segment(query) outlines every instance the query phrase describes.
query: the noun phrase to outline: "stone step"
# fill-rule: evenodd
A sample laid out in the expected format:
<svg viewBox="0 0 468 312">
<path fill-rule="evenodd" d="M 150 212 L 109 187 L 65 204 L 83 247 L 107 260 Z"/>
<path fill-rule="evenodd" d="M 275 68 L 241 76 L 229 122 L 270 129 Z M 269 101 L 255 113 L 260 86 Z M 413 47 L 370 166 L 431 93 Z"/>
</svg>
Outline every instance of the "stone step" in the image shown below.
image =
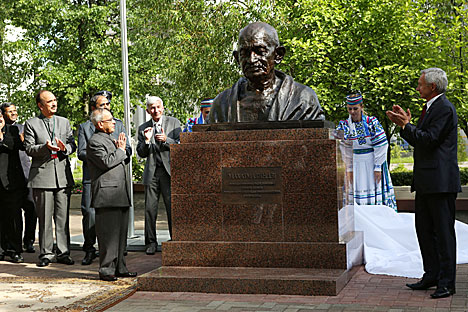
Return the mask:
<svg viewBox="0 0 468 312">
<path fill-rule="evenodd" d="M 234 267 L 178 267 L 164 266 L 138 277 L 137 285 L 138 291 L 180 292 L 222 293 L 237 294 L 262 294 L 332 296 L 337 295 L 358 269 L 356 267 L 348 271 L 339 269 L 331 270 L 326 270 L 302 268 L 256 268 Z"/>
</svg>

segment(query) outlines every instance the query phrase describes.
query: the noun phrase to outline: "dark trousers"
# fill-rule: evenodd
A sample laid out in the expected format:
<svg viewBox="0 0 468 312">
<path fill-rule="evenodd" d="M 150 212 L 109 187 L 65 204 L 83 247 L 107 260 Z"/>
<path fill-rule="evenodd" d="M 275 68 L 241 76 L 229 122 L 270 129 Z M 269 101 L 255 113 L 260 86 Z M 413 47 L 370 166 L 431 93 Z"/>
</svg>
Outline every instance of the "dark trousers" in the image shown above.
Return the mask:
<svg viewBox="0 0 468 312">
<path fill-rule="evenodd" d="M 22 253 L 22 231 L 23 229 L 21 207 L 23 194 L 22 189 L 11 191 L 7 190 L 1 185 L 0 186 L 0 245 L 4 252 Z"/>
<path fill-rule="evenodd" d="M 99 273 L 101 276 L 106 275 L 115 275 L 117 272 L 122 274 L 128 272 L 126 265 L 124 254 L 126 248 L 129 212 L 129 207 L 119 207 L 115 208 L 101 208 L 95 209 L 96 223 L 96 233 L 99 246 Z"/>
<path fill-rule="evenodd" d="M 171 207 L 171 189 L 170 187 L 171 183 L 170 176 L 164 168 L 165 167 L 158 167 L 155 171 L 155 173 L 149 185 L 145 185 L 145 243 L 147 247 L 151 245 L 157 245 L 156 229 L 156 225 L 158 210 L 159 196 L 162 194 L 166 210 L 170 235 L 172 236 Z"/>
<path fill-rule="evenodd" d="M 455 287 L 456 267 L 456 241 L 454 225 L 455 223 L 455 204 L 457 193 L 419 194 L 417 191 L 415 202 L 415 213 L 416 231 L 423 261 L 424 273 L 424 279 L 434 280 L 438 280 L 438 287 Z"/>
<path fill-rule="evenodd" d="M 94 246 L 96 242 L 95 217 L 95 208 L 90 207 L 91 203 L 91 183 L 83 183 L 83 191 L 81 201 L 82 225 L 84 241 L 82 249 L 86 252 L 95 252 L 96 250 Z"/>
<path fill-rule="evenodd" d="M 32 195 L 32 189 L 28 188 L 26 190 L 27 194 L 24 198 L 22 206 L 24 213 L 24 225 L 23 244 L 26 245 L 29 243 L 33 244 L 35 240 L 35 234 L 37 222 L 37 216 L 35 210 L 35 206 L 34 201 Z"/>
</svg>

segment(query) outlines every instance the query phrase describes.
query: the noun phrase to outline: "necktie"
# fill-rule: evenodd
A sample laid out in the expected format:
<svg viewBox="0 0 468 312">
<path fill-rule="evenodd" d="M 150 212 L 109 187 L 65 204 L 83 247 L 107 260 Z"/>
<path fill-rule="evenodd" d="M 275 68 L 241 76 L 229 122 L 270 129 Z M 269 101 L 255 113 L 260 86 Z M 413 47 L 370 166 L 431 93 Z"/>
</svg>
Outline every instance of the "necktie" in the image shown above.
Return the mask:
<svg viewBox="0 0 468 312">
<path fill-rule="evenodd" d="M 423 120 L 427 110 L 427 106 L 426 103 L 423 107 L 423 109 L 419 120 L 421 121 Z"/>
</svg>

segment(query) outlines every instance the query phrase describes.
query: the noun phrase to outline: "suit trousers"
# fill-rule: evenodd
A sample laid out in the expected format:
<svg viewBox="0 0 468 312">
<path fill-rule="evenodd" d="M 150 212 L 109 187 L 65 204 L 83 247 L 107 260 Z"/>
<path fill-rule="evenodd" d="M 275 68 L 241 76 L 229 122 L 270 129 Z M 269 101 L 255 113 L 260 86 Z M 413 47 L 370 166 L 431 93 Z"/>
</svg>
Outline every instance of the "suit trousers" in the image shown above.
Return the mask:
<svg viewBox="0 0 468 312">
<path fill-rule="evenodd" d="M 39 235 L 40 253 L 39 258 L 47 258 L 52 261 L 54 261 L 57 255 L 58 258 L 71 254 L 69 248 L 70 244 L 69 221 L 69 205 L 71 193 L 70 188 L 42 189 L 33 188 L 33 196 L 36 206 L 36 211 L 39 222 Z M 55 223 L 56 250 L 54 254 L 53 245 L 54 245 L 53 228 L 53 219 Z"/>
<path fill-rule="evenodd" d="M 91 183 L 83 183 L 83 189 L 81 201 L 82 225 L 84 241 L 82 249 L 86 252 L 95 252 L 96 250 L 94 246 L 96 242 L 95 217 L 95 208 L 90 207 L 91 203 Z"/>
<path fill-rule="evenodd" d="M 34 201 L 32 195 L 32 188 L 26 188 L 27 197 L 26 195 L 23 201 L 22 208 L 24 212 L 24 227 L 23 244 L 26 245 L 29 243 L 33 244 L 35 240 L 35 234 L 37 222 L 37 218 Z"/>
<path fill-rule="evenodd" d="M 95 209 L 96 223 L 96 233 L 99 246 L 99 272 L 100 276 L 113 275 L 117 273 L 127 273 L 128 271 L 125 260 L 124 253 L 126 249 L 127 241 L 128 222 L 129 214 L 129 207 L 117 207 L 115 208 L 99 208 Z"/>
<path fill-rule="evenodd" d="M 416 231 L 423 261 L 424 274 L 423 278 L 430 280 L 438 280 L 438 287 L 455 288 L 456 266 L 456 241 L 454 223 L 455 225 L 455 202 L 457 197 L 457 193 L 448 193 L 420 194 L 416 191 L 415 206 L 415 215 Z"/>
<path fill-rule="evenodd" d="M 22 243 L 21 245 L 23 225 L 22 227 L 21 202 L 22 190 L 9 191 L 4 189 L 0 184 L 0 235 L 1 237 L 0 242 L 1 248 L 5 251 L 17 253 L 22 253 Z"/>
<path fill-rule="evenodd" d="M 145 185 L 145 243 L 147 247 L 157 245 L 156 228 L 156 224 L 158 212 L 159 196 L 162 194 L 166 210 L 170 235 L 172 236 L 171 207 L 171 180 L 170 176 L 164 168 L 165 167 L 157 167 L 155 173 L 151 180 L 149 185 Z"/>
</svg>

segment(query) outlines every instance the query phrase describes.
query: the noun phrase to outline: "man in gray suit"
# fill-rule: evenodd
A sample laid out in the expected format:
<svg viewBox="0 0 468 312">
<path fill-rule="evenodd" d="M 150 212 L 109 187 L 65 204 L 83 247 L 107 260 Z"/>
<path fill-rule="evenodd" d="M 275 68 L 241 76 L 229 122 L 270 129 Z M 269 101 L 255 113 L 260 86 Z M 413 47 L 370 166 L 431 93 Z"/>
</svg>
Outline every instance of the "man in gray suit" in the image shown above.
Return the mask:
<svg viewBox="0 0 468 312">
<path fill-rule="evenodd" d="M 44 267 L 55 261 L 70 265 L 75 263 L 70 256 L 69 211 L 69 201 L 71 193 L 71 188 L 74 184 L 69 158 L 76 148 L 69 120 L 55 115 L 57 108 L 57 100 L 54 94 L 49 91 L 41 90 L 36 97 L 36 102 L 41 112 L 40 116 L 27 120 L 24 127 L 24 143 L 27 154 L 32 157 L 32 162 L 27 186 L 33 188 L 33 197 L 39 222 L 39 237 L 40 253 L 38 267 Z M 56 251 L 53 250 L 54 241 L 52 220 L 55 220 Z"/>
<path fill-rule="evenodd" d="M 24 228 L 23 243 L 25 251 L 29 253 L 34 253 L 35 251 L 34 246 L 37 218 L 35 210 L 35 206 L 32 195 L 32 188 L 27 188 L 25 183 L 24 188 L 24 192 L 21 196 L 22 206 L 24 213 Z M 18 114 L 16 106 L 11 103 L 7 102 L 2 104 L 1 110 L 6 123 L 17 127 L 20 134 L 24 134 L 24 125 L 17 123 Z M 25 151 L 20 150 L 19 155 L 24 175 L 25 181 L 27 181 L 31 165 L 31 161 Z"/>
<path fill-rule="evenodd" d="M 95 211 L 93 207 L 91 207 L 91 182 L 89 170 L 87 163 L 86 147 L 89 140 L 95 132 L 95 127 L 90 120 L 89 120 L 84 123 L 80 124 L 78 134 L 78 158 L 83 161 L 83 190 L 81 204 L 82 218 L 82 225 L 84 240 L 83 246 L 82 248 L 85 253 L 85 256 L 82 261 L 82 265 L 90 265 L 96 257 L 96 250 L 94 246 L 96 242 L 95 219 Z M 92 112 L 97 108 L 103 108 L 110 111 L 110 99 L 103 95 L 94 95 L 90 101 L 90 108 Z M 125 128 L 121 120 L 114 118 L 115 122 L 115 130 L 111 135 L 117 140 L 120 133 L 126 133 Z M 132 150 L 127 138 L 126 149 L 127 158 L 125 162 L 129 163 Z M 110 92 L 107 93 L 111 97 Z"/>
<path fill-rule="evenodd" d="M 137 273 L 128 271 L 125 261 L 124 252 L 126 247 L 130 199 L 130 189 L 126 179 L 125 160 L 129 158 L 126 152 L 127 137 L 122 131 L 116 140 L 112 134 L 115 130 L 115 120 L 107 109 L 98 108 L 91 113 L 91 120 L 96 129 L 95 133 L 88 142 L 87 149 L 87 159 L 91 181 L 91 206 L 95 208 L 95 216 L 96 232 L 99 245 L 99 278 L 106 281 L 114 281 L 119 277 L 135 277 Z"/>
<path fill-rule="evenodd" d="M 138 131 L 138 139 L 137 152 L 140 157 L 147 158 L 143 175 L 143 183 L 145 186 L 145 234 L 146 254 L 151 255 L 157 251 L 156 225 L 159 197 L 162 192 L 168 220 L 169 231 L 172 236 L 171 210 L 170 167 L 170 144 L 175 144 L 179 143 L 179 137 L 181 130 L 180 122 L 175 118 L 163 115 L 164 109 L 163 101 L 159 97 L 151 96 L 147 98 L 146 108 L 147 112 L 151 115 L 152 119 L 139 126 Z"/>
</svg>

